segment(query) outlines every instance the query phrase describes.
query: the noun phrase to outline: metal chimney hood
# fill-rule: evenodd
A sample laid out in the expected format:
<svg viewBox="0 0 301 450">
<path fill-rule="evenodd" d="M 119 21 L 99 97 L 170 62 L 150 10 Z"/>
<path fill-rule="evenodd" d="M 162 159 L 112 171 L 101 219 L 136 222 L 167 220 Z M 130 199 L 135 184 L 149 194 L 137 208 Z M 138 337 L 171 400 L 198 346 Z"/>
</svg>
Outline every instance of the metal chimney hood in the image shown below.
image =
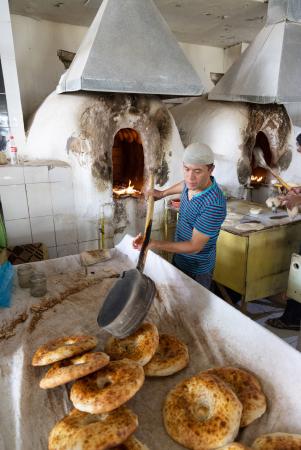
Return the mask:
<svg viewBox="0 0 301 450">
<path fill-rule="evenodd" d="M 199 77 L 186 58 L 182 50 L 152 0 L 103 0 L 99 10 L 84 39 L 69 69 L 62 75 L 57 89 L 59 93 L 82 90 L 87 91 L 134 93 L 145 94 L 154 94 L 168 96 L 195 96 L 200 95 L 204 92 L 204 88 Z"/>
<path fill-rule="evenodd" d="M 210 100 L 237 101 L 256 103 L 280 103 L 301 102 L 301 0 L 269 0 L 267 23 L 254 40 L 237 61 L 231 67 L 208 95 Z"/>
</svg>

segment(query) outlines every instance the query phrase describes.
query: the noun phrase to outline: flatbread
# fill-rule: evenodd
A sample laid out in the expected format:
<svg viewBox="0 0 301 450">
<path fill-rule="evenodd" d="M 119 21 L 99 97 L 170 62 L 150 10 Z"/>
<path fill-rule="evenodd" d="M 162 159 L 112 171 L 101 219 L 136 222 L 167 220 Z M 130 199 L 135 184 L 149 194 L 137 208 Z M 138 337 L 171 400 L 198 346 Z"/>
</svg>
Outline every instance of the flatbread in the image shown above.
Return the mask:
<svg viewBox="0 0 301 450">
<path fill-rule="evenodd" d="M 264 225 L 260 223 L 257 223 L 247 222 L 245 223 L 240 223 L 236 225 L 235 224 L 235 229 L 242 231 L 258 231 L 264 229 Z"/>
<path fill-rule="evenodd" d="M 241 220 L 244 216 L 245 215 L 233 212 L 228 212 L 226 216 L 226 220 L 229 219 L 237 220 Z"/>
</svg>

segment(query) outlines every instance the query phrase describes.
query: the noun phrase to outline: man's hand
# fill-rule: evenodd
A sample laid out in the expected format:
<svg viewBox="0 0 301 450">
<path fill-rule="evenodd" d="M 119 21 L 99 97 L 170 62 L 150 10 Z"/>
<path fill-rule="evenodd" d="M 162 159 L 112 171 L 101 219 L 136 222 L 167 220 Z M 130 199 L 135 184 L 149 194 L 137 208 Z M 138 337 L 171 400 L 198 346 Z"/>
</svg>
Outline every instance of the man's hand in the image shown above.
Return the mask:
<svg viewBox="0 0 301 450">
<path fill-rule="evenodd" d="M 140 251 L 142 246 L 143 240 L 143 236 L 140 232 L 133 240 L 132 244 L 134 249 L 138 250 Z"/>
<path fill-rule="evenodd" d="M 161 191 L 156 189 L 150 190 L 152 189 L 145 189 L 144 194 L 145 198 L 147 198 L 152 195 L 155 201 L 164 198 L 164 191 Z"/>
<path fill-rule="evenodd" d="M 301 204 L 301 188 L 299 187 L 295 187 L 297 188 L 293 188 L 284 196 L 280 196 L 279 198 L 281 202 L 281 204 L 286 206 L 288 209 L 292 209 L 296 206 L 300 206 Z"/>
</svg>

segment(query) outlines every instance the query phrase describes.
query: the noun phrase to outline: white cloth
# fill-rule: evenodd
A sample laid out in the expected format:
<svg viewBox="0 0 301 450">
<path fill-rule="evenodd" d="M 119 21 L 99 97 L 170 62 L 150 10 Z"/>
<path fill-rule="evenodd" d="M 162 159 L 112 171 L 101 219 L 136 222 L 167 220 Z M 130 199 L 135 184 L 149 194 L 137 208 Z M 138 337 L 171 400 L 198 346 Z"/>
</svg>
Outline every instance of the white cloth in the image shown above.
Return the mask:
<svg viewBox="0 0 301 450">
<path fill-rule="evenodd" d="M 261 381 L 268 400 L 268 412 L 242 432 L 238 439 L 249 445 L 260 434 L 277 431 L 300 433 L 301 405 L 296 399 L 301 391 L 301 360 L 300 353 L 186 276 L 154 253 L 148 252 L 145 271 L 155 282 L 159 293 L 147 318 L 157 324 L 159 331 L 176 335 L 188 345 L 190 354 L 190 366 L 174 376 L 156 379 L 148 378 L 142 388 L 128 404 L 139 416 L 138 437 L 152 450 L 182 449 L 166 434 L 162 420 L 162 404 L 167 393 L 177 382 L 212 366 L 233 365 L 248 369 L 255 373 Z M 36 348 L 50 339 L 69 334 L 88 333 L 97 336 L 99 340 L 98 349 L 102 349 L 108 334 L 98 328 L 96 320 L 103 298 L 115 280 L 107 279 L 67 298 L 61 303 L 45 312 L 32 333 L 29 328 L 31 318 L 30 305 L 41 303 L 41 300 L 32 298 L 27 291 L 16 287 L 11 309 L 1 311 L 1 325 L 25 310 L 30 314 L 27 320 L 16 327 L 16 335 L 7 340 L 0 341 L 1 358 L 0 363 L 1 377 L 0 392 L 1 398 L 0 421 L 5 450 L 46 450 L 49 432 L 56 422 L 73 408 L 68 398 L 69 385 L 50 390 L 39 389 L 39 381 L 47 368 L 31 367 L 31 358 Z M 78 255 L 37 263 L 39 269 L 47 270 L 48 276 L 49 295 L 70 288 L 84 275 Z M 90 277 L 108 276 L 114 272 L 121 272 L 137 261 L 138 252 L 131 248 L 132 237 L 126 236 L 113 252 L 112 260 L 88 268 L 94 272 Z"/>
</svg>

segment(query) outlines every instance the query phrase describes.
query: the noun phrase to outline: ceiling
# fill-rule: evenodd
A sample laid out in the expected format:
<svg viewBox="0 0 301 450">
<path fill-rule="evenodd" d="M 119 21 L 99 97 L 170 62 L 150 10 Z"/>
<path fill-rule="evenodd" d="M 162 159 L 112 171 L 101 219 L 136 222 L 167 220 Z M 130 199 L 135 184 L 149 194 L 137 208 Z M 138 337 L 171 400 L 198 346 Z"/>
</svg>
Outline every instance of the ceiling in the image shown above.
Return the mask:
<svg viewBox="0 0 301 450">
<path fill-rule="evenodd" d="M 160 11 L 178 40 L 182 42 L 220 47 L 225 48 L 243 42 L 250 42 L 264 25 L 268 1 L 261 0 L 154 0 Z M 101 0 L 9 0 L 11 14 L 18 14 L 28 16 L 33 18 L 84 26 L 89 26 L 101 4 Z"/>
</svg>

